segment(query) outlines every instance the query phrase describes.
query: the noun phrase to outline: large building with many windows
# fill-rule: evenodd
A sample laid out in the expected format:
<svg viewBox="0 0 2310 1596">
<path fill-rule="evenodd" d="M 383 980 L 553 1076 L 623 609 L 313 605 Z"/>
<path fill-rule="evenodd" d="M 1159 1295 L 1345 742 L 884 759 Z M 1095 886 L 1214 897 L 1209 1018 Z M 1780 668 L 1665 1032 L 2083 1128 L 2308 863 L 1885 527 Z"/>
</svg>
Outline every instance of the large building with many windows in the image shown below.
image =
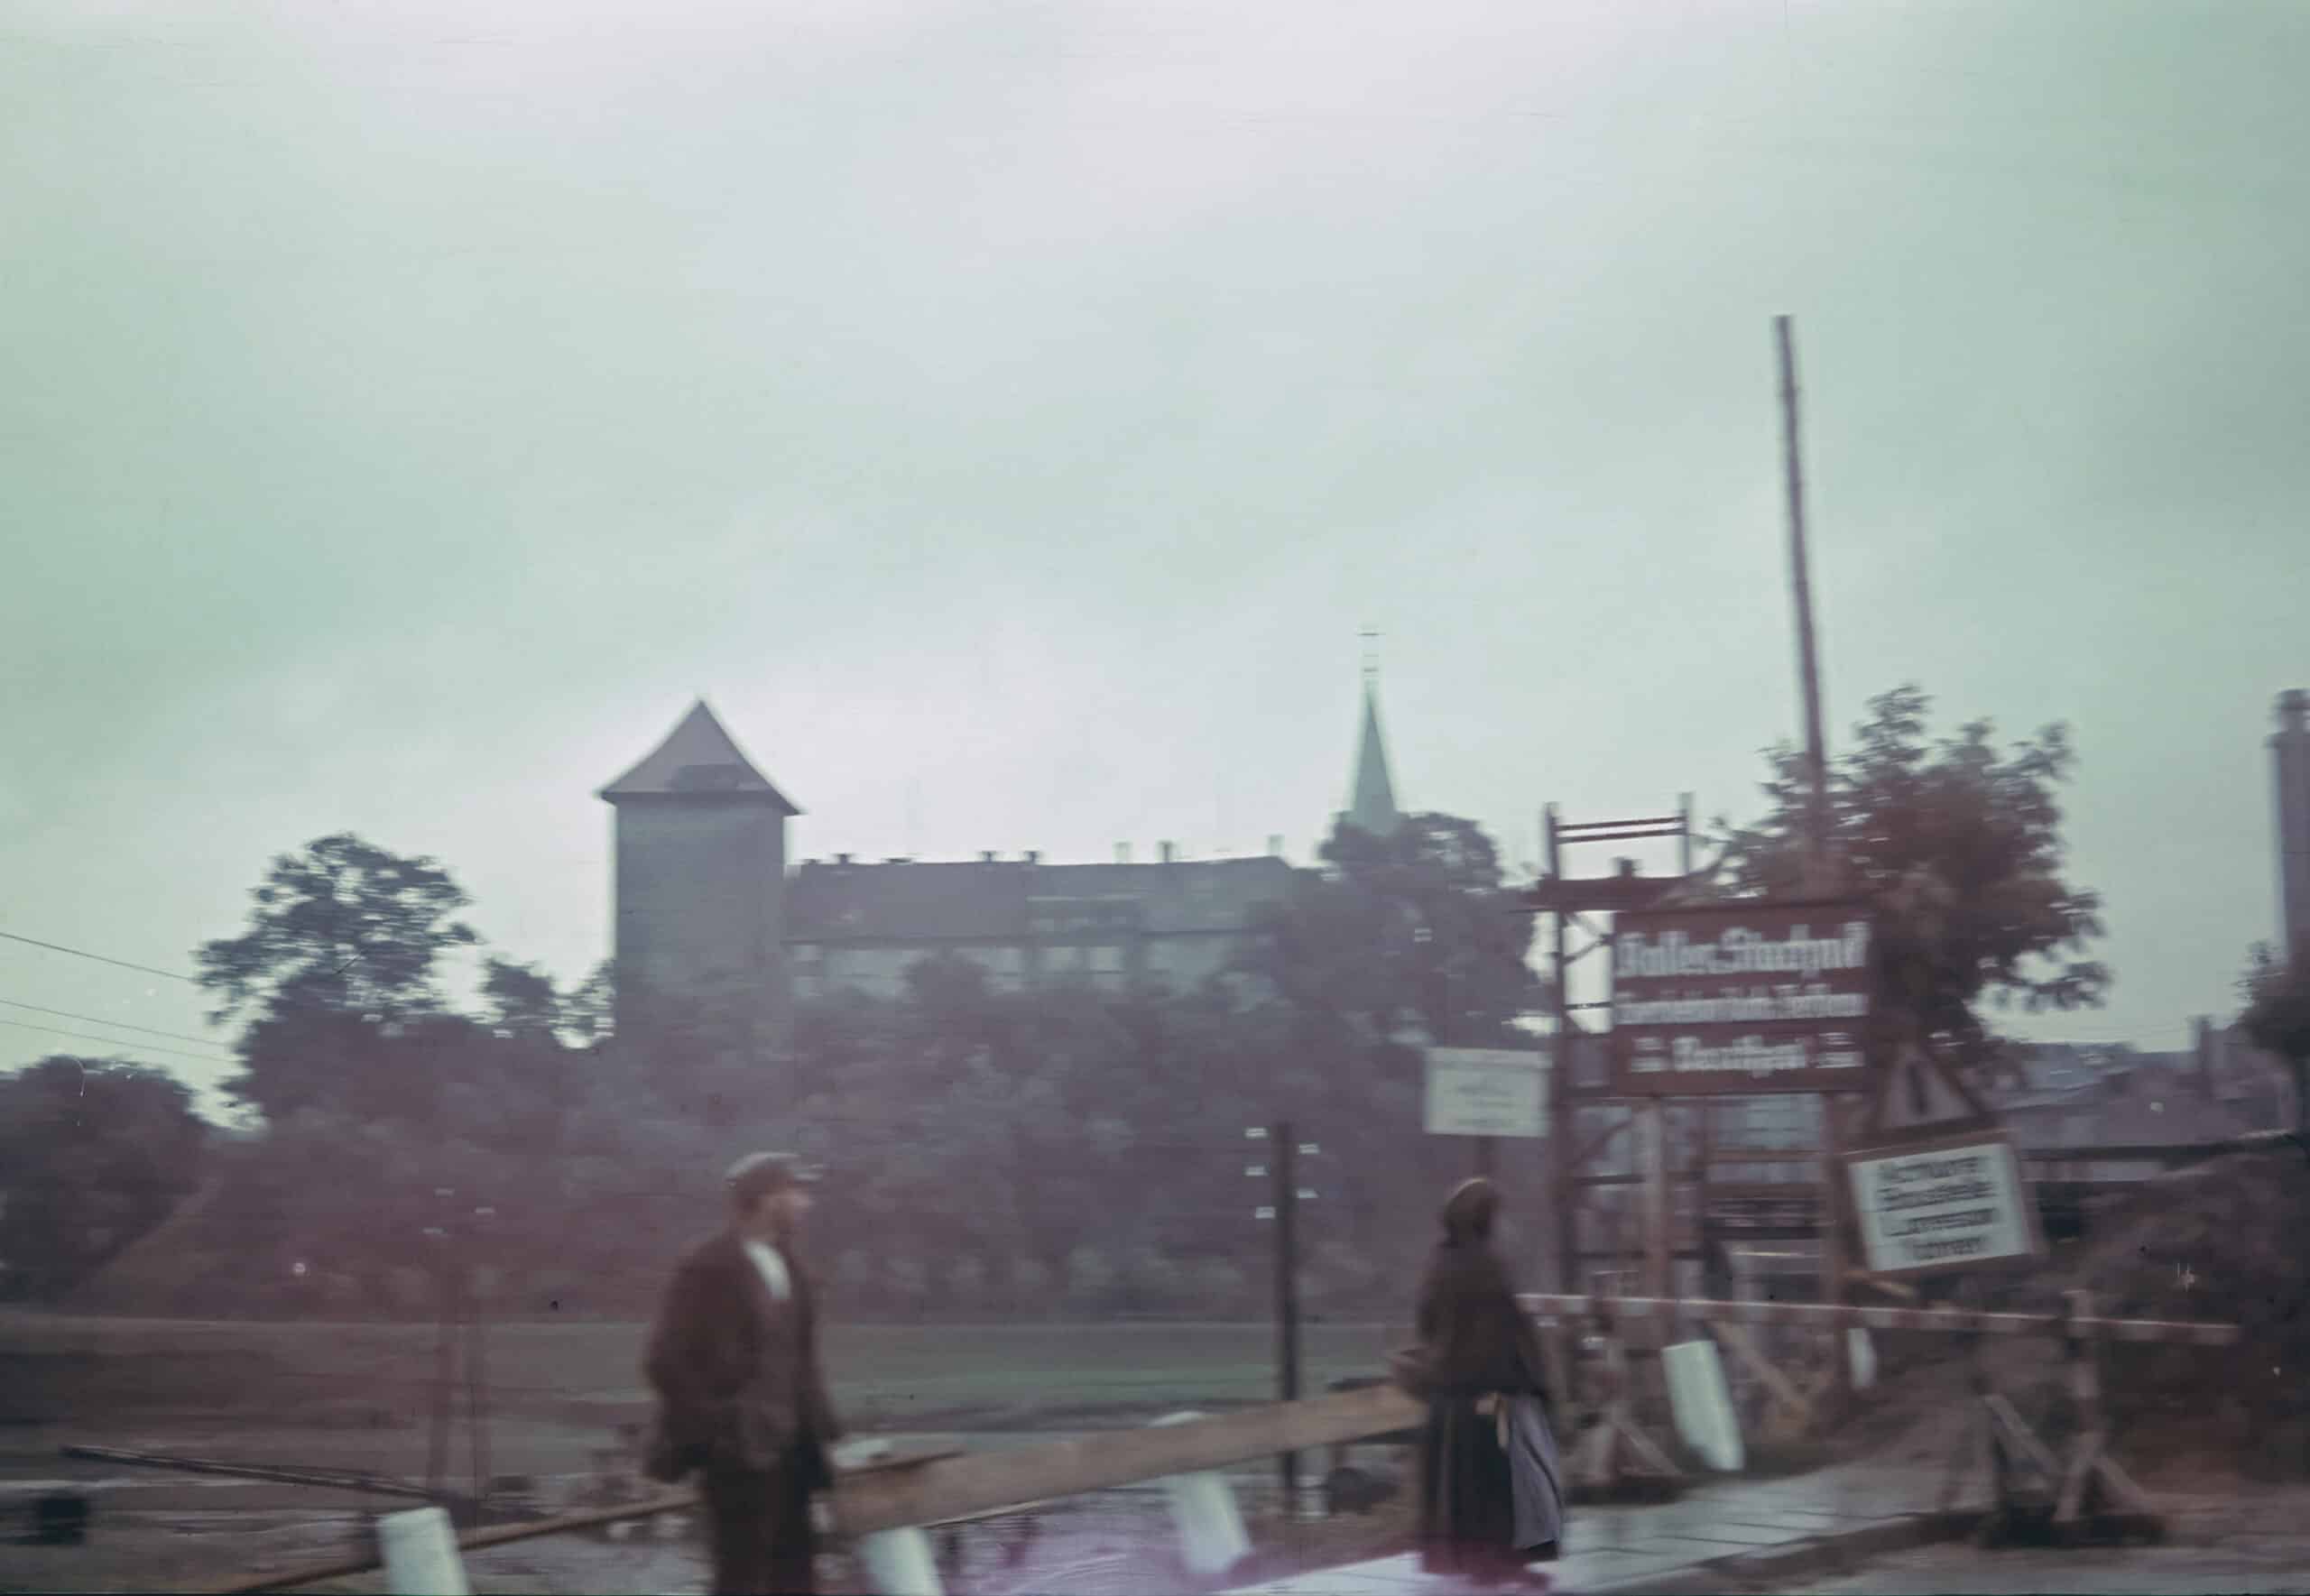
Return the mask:
<svg viewBox="0 0 2310 1596">
<path fill-rule="evenodd" d="M 598 793 L 614 809 L 614 964 L 621 1028 L 639 1025 L 660 999 L 738 1001 L 772 1038 L 787 1034 L 794 999 L 852 989 L 885 995 L 900 991 L 907 969 L 924 958 L 946 954 L 979 962 L 1001 986 L 1075 976 L 1112 990 L 1148 982 L 1188 989 L 1228 964 L 1265 905 L 1283 898 L 1292 873 L 1276 837 L 1263 856 L 1187 860 L 1164 843 L 1152 862 L 1132 863 L 1122 848 L 1114 863 L 1046 863 L 1039 854 L 944 862 L 839 856 L 788 869 L 787 821 L 801 812 L 753 765 L 701 700 L 650 755 Z M 1345 818 L 1382 835 L 1400 823 L 1369 680 Z"/>
</svg>

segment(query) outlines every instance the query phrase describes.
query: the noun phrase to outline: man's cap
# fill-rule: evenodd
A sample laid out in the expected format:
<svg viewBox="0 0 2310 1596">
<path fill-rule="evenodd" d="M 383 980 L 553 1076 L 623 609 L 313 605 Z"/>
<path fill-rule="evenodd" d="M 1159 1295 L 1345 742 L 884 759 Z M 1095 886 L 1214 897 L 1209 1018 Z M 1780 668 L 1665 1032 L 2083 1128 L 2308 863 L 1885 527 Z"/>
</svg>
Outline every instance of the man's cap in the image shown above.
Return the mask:
<svg viewBox="0 0 2310 1596">
<path fill-rule="evenodd" d="M 779 1192 L 815 1184 L 820 1172 L 793 1153 L 764 1151 L 748 1154 L 735 1161 L 725 1173 L 725 1183 L 735 1203 L 747 1208 L 762 1197 Z"/>
</svg>

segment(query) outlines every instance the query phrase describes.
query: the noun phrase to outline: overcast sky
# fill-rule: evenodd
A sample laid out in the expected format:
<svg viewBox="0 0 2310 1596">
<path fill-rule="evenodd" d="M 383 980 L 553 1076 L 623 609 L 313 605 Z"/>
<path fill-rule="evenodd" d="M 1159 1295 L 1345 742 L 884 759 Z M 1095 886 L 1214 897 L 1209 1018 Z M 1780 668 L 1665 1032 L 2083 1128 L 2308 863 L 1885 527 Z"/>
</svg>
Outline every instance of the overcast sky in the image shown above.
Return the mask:
<svg viewBox="0 0 2310 1596">
<path fill-rule="evenodd" d="M 1478 816 L 1522 869 L 1547 801 L 1573 819 L 1753 808 L 1761 746 L 1797 731 L 1770 318 L 1797 317 L 1832 749 L 1877 691 L 1914 678 L 1952 726 L 1979 714 L 2014 735 L 2065 718 L 2083 758 L 2070 801 L 2074 878 L 2107 893 L 2112 1001 L 2029 1034 L 2177 1047 L 2276 919 L 2267 749 L 2273 694 L 2308 680 L 2310 7 L 2271 5 L 1232 0 L 372 1 L 324 6 L 0 0 L 0 930 L 180 971 L 199 940 L 236 932 L 268 858 L 341 828 L 450 865 L 494 947 L 576 979 L 606 952 L 608 810 L 591 796 L 704 697 L 797 803 L 793 853 L 1111 859 L 1115 842 L 1306 855 L 1346 794 L 1362 625 L 1382 630 L 1382 705 L 1403 803 Z M 203 999 L 182 983 L 0 941 L 0 999 L 198 1035 Z M 88 1043 L 0 1026 L 0 1065 Z M 0 1018 L 97 1032 L 19 1006 Z"/>
</svg>

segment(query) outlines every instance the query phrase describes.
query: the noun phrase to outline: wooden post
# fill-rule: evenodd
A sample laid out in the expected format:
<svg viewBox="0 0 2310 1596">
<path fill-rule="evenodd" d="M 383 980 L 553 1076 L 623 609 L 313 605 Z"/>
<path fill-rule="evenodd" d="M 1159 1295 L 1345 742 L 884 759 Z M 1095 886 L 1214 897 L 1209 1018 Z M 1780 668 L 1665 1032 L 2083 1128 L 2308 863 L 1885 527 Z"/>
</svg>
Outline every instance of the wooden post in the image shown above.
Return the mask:
<svg viewBox="0 0 2310 1596">
<path fill-rule="evenodd" d="M 855 1552 L 870 1588 L 878 1596 L 942 1596 L 943 1588 L 929 1538 L 922 1529 L 914 1526 L 872 1532 L 858 1538 Z"/>
<path fill-rule="evenodd" d="M 470 1228 L 467 1230 L 467 1245 L 461 1246 L 458 1265 L 462 1278 L 461 1297 L 467 1315 L 466 1388 L 475 1519 L 478 1523 L 487 1518 L 491 1482 L 488 1404 L 485 1363 L 485 1300 L 473 1266 Z"/>
<path fill-rule="evenodd" d="M 461 1318 L 457 1280 L 460 1261 L 456 1253 L 455 1232 L 445 1203 L 455 1194 L 445 1188 L 436 1188 L 436 1197 L 444 1201 L 440 1223 L 429 1232 L 436 1244 L 438 1324 L 426 1481 L 428 1490 L 439 1499 L 448 1491 L 450 1436 L 455 1398 L 457 1329 Z"/>
<path fill-rule="evenodd" d="M 1285 1120 L 1269 1127 L 1275 1231 L 1274 1262 L 1278 1343 L 1279 1396 L 1285 1402 L 1296 1400 L 1299 1394 L 1299 1313 L 1298 1268 L 1296 1146 L 1290 1123 Z M 1295 1512 L 1298 1501 L 1298 1453 L 1287 1451 L 1278 1458 L 1287 1517 Z"/>
<path fill-rule="evenodd" d="M 1635 1107 L 1640 1130 L 1640 1156 L 1643 1158 L 1646 1266 L 1644 1278 L 1646 1295 L 1657 1297 L 1671 1296 L 1671 1230 L 1673 1213 L 1669 1183 L 1669 1156 L 1666 1106 L 1659 1097 L 1641 1100 Z"/>
<path fill-rule="evenodd" d="M 2076 1432 L 2065 1469 L 2061 1476 L 2054 1522 L 2065 1527 L 2077 1521 L 2084 1507 L 2094 1464 L 2106 1441 L 2098 1370 L 2097 1347 L 2079 1323 L 2093 1315 L 2092 1293 L 2078 1288 L 2064 1292 L 2068 1322 L 2063 1333 L 2070 1396 L 2074 1405 Z"/>
<path fill-rule="evenodd" d="M 1823 1303 L 1841 1305 L 1848 1299 L 1843 1225 L 1846 1206 L 1842 1187 L 1845 1177 L 1840 1156 L 1844 1142 L 1839 1121 L 1841 1105 L 1838 1096 L 1825 1093 L 1819 1098 L 1823 1125 L 1821 1162 L 1822 1196 L 1820 1213 L 1820 1290 Z M 1828 1407 L 1833 1414 L 1843 1414 L 1852 1392 L 1852 1370 L 1843 1325 L 1830 1328 L 1832 1379 Z"/>
<path fill-rule="evenodd" d="M 1548 1129 L 1548 1159 L 1557 1219 L 1557 1253 L 1554 1279 L 1559 1292 L 1568 1294 L 1578 1290 L 1578 1202 L 1581 1189 L 1572 1183 L 1579 1171 L 1573 1167 L 1574 1132 L 1571 1090 L 1575 1037 L 1566 980 L 1566 913 L 1560 901 L 1551 912 L 1551 965 L 1555 1008 L 1554 1056 L 1549 1074 L 1550 1123 Z M 1557 809 L 1552 803 L 1544 809 L 1544 868 L 1547 881 L 1561 881 L 1562 853 Z"/>
<path fill-rule="evenodd" d="M 1195 1575 L 1206 1576 L 1222 1573 L 1250 1554 L 1252 1546 L 1226 1475 L 1221 1471 L 1208 1470 L 1165 1477 L 1162 1482 L 1185 1564 Z M 1206 1416 L 1190 1410 L 1151 1421 L 1151 1427 L 1165 1427 L 1198 1421 Z M 1335 1459 L 1344 1463 L 1346 1443 L 1333 1447 Z"/>
<path fill-rule="evenodd" d="M 397 1596 L 468 1596 L 470 1587 L 461 1561 L 458 1544 L 447 1513 L 437 1506 L 381 1516 L 375 1525 L 387 1591 Z"/>
</svg>

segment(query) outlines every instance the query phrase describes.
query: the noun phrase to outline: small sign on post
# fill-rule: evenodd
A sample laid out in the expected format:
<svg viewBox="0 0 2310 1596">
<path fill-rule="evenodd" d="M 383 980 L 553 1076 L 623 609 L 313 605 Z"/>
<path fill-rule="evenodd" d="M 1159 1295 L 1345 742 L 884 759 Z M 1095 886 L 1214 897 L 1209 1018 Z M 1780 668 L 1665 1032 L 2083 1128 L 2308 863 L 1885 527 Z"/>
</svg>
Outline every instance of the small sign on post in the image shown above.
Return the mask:
<svg viewBox="0 0 2310 1596">
<path fill-rule="evenodd" d="M 1913 1276 L 2039 1257 L 2045 1251 L 2041 1229 L 2010 1139 L 2002 1131 L 1974 1131 L 1843 1154 L 1867 1268 L 1880 1276 Z"/>
<path fill-rule="evenodd" d="M 1425 1128 L 1429 1134 L 1534 1139 L 1547 1134 L 1548 1056 L 1543 1053 L 1516 1049 L 1428 1048 Z"/>
</svg>

